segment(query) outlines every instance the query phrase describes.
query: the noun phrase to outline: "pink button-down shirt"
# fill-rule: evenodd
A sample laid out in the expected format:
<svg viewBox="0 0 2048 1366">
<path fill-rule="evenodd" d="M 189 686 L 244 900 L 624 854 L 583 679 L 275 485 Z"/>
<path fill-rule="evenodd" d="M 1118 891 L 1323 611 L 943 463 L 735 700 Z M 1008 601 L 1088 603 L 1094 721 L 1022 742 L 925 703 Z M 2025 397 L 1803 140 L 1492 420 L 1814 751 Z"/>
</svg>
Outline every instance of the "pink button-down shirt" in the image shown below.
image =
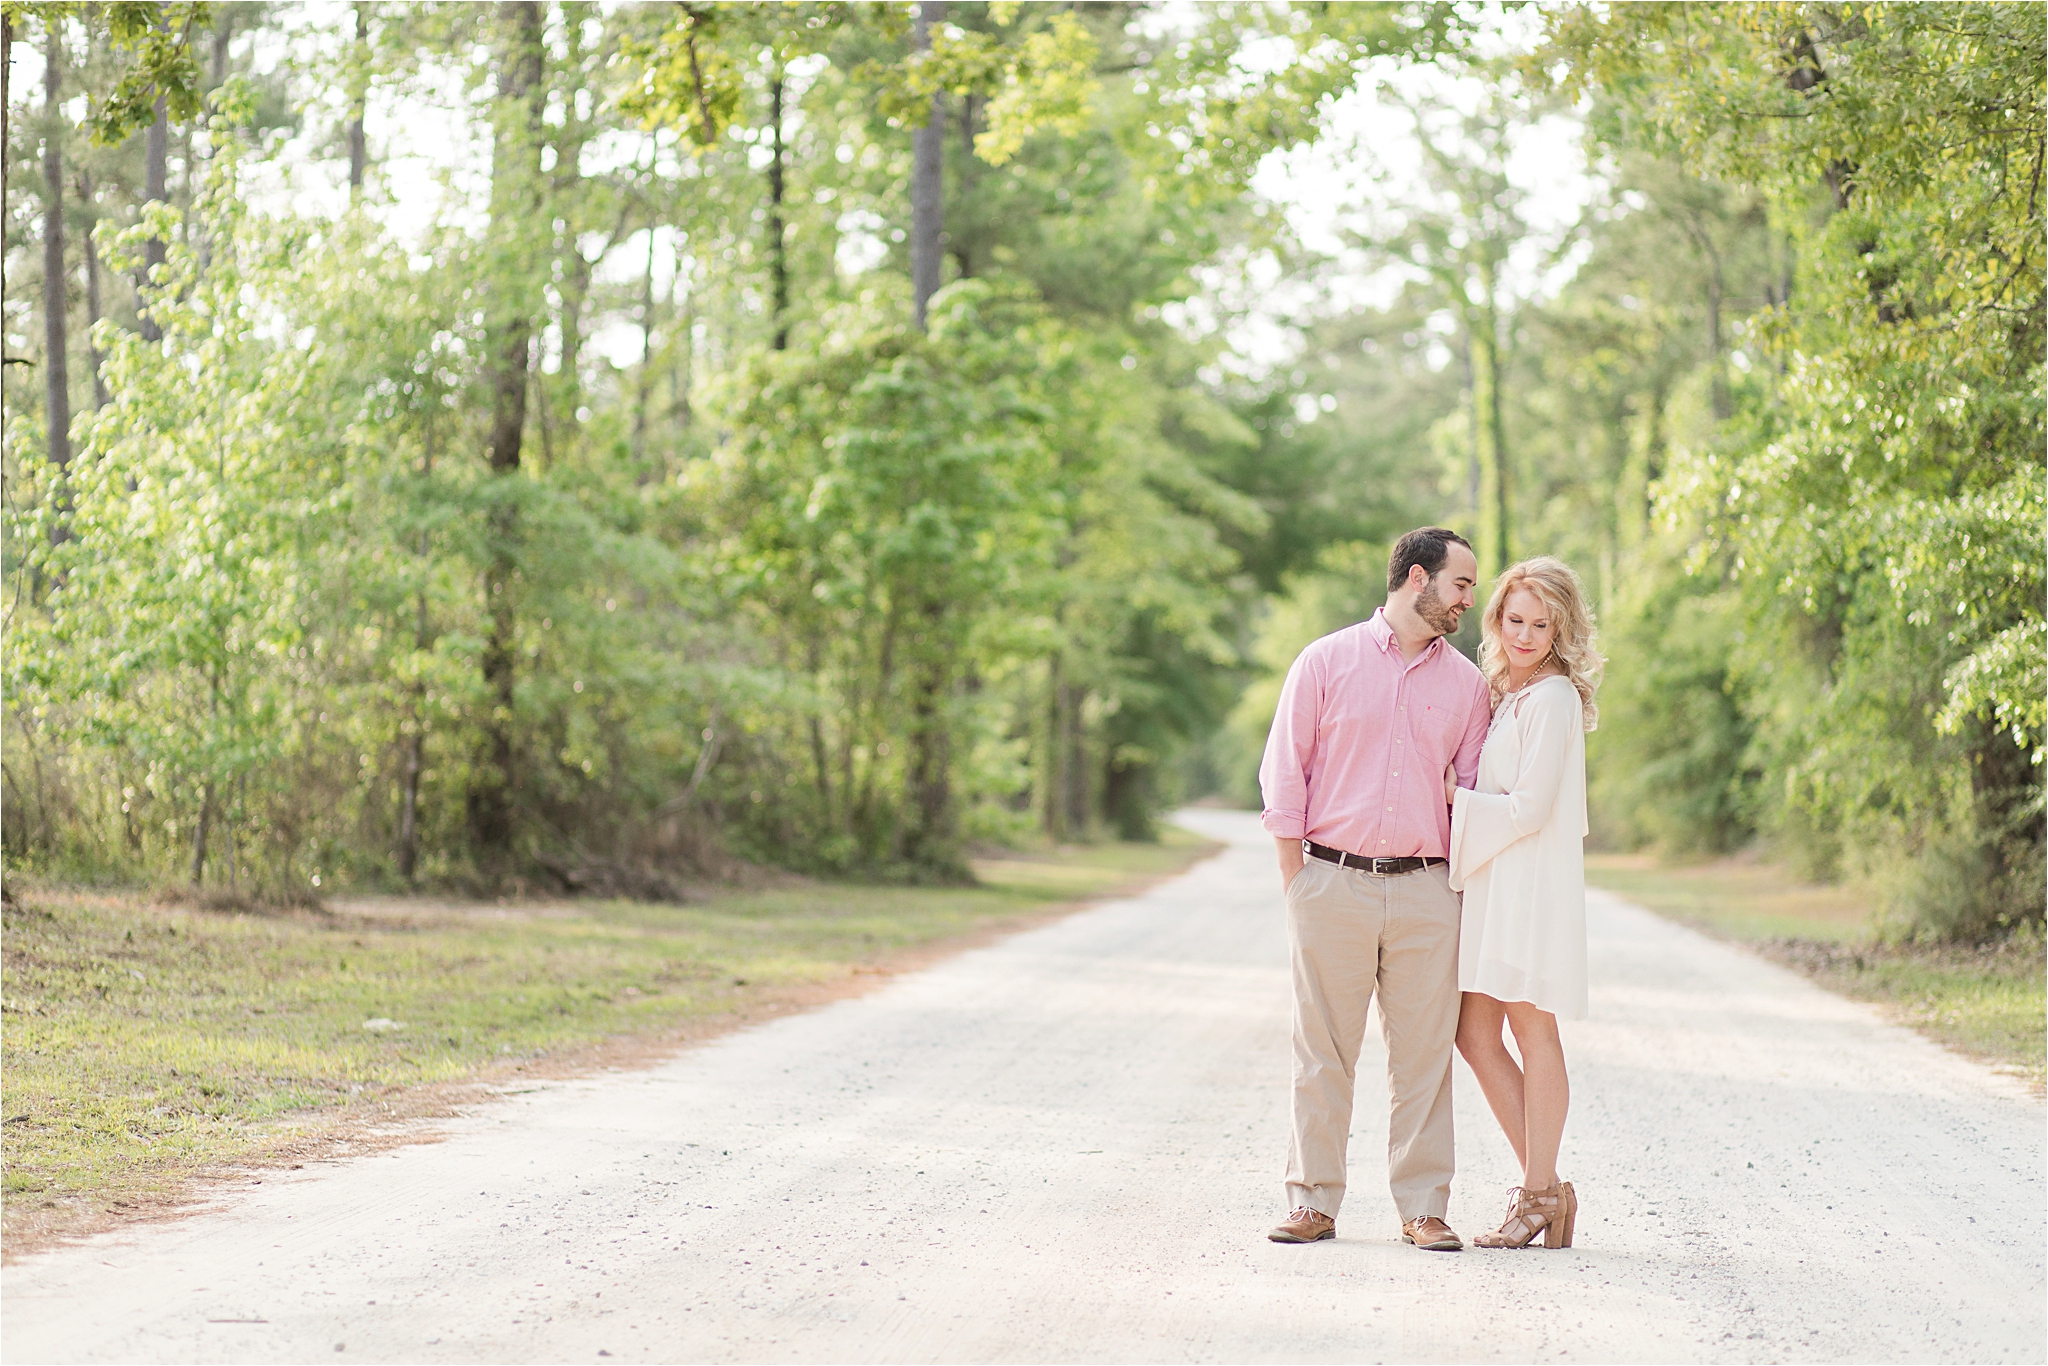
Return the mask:
<svg viewBox="0 0 2048 1366">
<path fill-rule="evenodd" d="M 1479 670 L 1440 637 L 1407 661 L 1381 609 L 1371 619 L 1319 639 L 1303 650 L 1286 677 L 1260 770 L 1265 828 L 1278 839 L 1302 839 L 1369 857 L 1446 857 L 1450 839 L 1450 811 L 1443 798 L 1443 773 L 1454 762 L 1459 786 L 1472 788 L 1490 717 L 1489 691 Z"/>
</svg>

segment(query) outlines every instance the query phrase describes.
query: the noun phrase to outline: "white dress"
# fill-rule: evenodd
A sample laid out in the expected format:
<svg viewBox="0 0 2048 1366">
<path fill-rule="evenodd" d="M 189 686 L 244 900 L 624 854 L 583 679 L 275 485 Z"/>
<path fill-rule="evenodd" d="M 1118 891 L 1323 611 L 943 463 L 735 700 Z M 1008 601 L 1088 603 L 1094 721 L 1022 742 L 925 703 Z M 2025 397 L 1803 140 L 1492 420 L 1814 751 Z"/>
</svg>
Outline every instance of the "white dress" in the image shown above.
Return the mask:
<svg viewBox="0 0 2048 1366">
<path fill-rule="evenodd" d="M 1464 893 L 1459 961 L 1459 988 L 1505 1001 L 1528 1002 L 1563 1019 L 1584 1019 L 1588 1006 L 1583 847 L 1586 834 L 1585 737 L 1580 696 L 1570 680 L 1552 674 L 1503 699 L 1492 721 L 1477 771 L 1476 790 L 1459 789 L 1454 796 L 1449 886 Z"/>
</svg>

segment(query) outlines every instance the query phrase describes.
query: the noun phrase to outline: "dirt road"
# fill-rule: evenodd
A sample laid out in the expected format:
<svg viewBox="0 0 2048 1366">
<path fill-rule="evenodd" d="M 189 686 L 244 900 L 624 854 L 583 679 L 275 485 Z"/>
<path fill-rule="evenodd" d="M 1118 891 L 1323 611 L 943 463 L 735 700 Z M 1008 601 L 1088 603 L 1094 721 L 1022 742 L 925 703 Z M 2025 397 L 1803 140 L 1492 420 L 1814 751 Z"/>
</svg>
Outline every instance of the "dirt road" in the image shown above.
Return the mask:
<svg viewBox="0 0 2048 1366">
<path fill-rule="evenodd" d="M 1566 1027 L 1576 1096 L 1562 1164 L 1582 1195 L 1579 1247 L 1567 1252 L 1425 1254 L 1402 1245 L 1383 1183 L 1382 1055 L 1369 1043 L 1353 1150 L 1352 1194 L 1334 1244 L 1278 1247 L 1260 1236 L 1280 1210 L 1288 1061 L 1284 942 L 1269 844 L 1250 815 L 1202 811 L 1185 819 L 1232 847 L 1177 881 L 960 957 L 869 996 L 731 1036 L 658 1065 L 510 1094 L 447 1128 L 447 1140 L 269 1178 L 199 1217 L 25 1259 L 0 1272 L 5 1361 L 1181 1360 L 2014 1361 L 2048 1360 L 2044 1304 L 2044 1113 L 2023 1090 L 1777 968 L 1596 893 L 1593 908 L 1593 1019 Z M 1453 1225 L 1470 1236 L 1497 1218 L 1510 1156 L 1461 1066 Z"/>
</svg>

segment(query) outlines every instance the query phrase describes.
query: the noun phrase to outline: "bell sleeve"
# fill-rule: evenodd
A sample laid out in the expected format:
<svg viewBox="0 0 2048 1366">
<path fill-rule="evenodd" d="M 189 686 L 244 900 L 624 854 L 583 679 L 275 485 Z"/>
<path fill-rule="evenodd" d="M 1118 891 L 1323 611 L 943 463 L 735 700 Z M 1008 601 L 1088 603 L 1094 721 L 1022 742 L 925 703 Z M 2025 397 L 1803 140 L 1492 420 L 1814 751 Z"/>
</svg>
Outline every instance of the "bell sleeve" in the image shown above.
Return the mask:
<svg viewBox="0 0 2048 1366">
<path fill-rule="evenodd" d="M 1576 688 L 1545 686 L 1521 700 L 1521 713 L 1510 722 L 1522 729 L 1519 769 L 1509 791 L 1497 795 L 1459 787 L 1453 802 L 1449 879 L 1452 889 L 1461 891 L 1469 878 L 1512 844 L 1541 830 L 1553 813 L 1572 751 L 1573 728 L 1582 726 L 1582 710 Z"/>
</svg>

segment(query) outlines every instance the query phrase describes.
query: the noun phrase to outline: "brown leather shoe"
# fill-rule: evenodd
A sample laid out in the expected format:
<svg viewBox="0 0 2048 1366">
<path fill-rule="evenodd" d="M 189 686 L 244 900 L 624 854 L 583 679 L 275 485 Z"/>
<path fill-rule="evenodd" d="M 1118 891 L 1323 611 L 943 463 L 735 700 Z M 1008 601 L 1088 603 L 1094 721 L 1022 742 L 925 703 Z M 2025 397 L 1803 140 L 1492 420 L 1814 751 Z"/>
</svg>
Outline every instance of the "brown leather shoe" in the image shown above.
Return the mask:
<svg viewBox="0 0 2048 1366">
<path fill-rule="evenodd" d="M 1423 1216 L 1404 1222 L 1402 1235 L 1404 1240 L 1425 1250 L 1444 1251 L 1462 1250 L 1464 1243 L 1441 1219 L 1434 1216 Z"/>
<path fill-rule="evenodd" d="M 1283 1222 L 1268 1232 L 1269 1240 L 1281 1243 L 1303 1243 L 1331 1239 L 1336 1235 L 1334 1219 L 1308 1207 L 1294 1209 Z"/>
</svg>

